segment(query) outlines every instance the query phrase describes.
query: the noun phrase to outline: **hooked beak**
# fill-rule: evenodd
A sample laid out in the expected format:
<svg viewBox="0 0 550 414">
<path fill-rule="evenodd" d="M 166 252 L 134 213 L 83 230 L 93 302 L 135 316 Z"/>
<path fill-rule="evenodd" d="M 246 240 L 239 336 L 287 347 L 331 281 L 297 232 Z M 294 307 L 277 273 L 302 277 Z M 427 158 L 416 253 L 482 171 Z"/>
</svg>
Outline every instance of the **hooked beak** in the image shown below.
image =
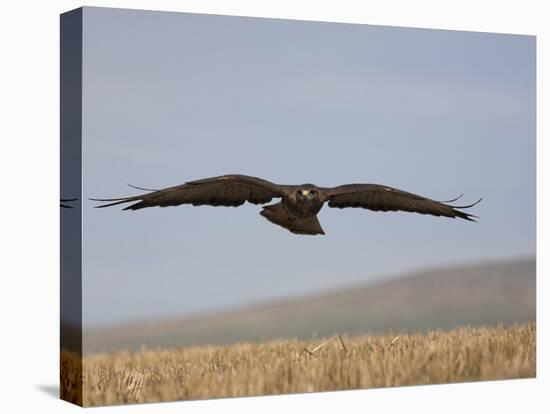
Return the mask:
<svg viewBox="0 0 550 414">
<path fill-rule="evenodd" d="M 310 192 L 309 190 L 302 190 L 302 194 L 303 196 L 307 196 Z"/>
</svg>

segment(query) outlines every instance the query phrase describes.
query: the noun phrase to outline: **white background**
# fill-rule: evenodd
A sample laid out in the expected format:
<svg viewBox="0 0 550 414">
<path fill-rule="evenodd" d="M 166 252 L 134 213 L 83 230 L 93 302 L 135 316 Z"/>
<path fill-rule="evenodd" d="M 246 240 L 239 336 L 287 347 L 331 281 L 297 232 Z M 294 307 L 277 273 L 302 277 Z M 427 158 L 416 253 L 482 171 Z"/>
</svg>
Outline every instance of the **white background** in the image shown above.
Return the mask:
<svg viewBox="0 0 550 414">
<path fill-rule="evenodd" d="M 91 1 L 84 3 L 62 0 L 55 2 L 34 2 L 4 3 L 1 14 L 0 82 L 1 128 L 0 174 L 2 187 L 0 207 L 1 253 L 0 257 L 2 338 L 0 342 L 0 403 L 2 412 L 67 412 L 79 409 L 54 397 L 58 378 L 59 297 L 58 264 L 59 86 L 59 14 L 82 5 L 103 6 L 346 22 L 399 26 L 470 30 L 537 35 L 538 111 L 538 212 L 548 211 L 548 185 L 544 189 L 542 176 L 548 172 L 543 160 L 547 154 L 547 120 L 540 115 L 548 112 L 549 37 L 544 2 L 536 1 L 390 1 L 375 6 L 369 2 L 336 1 L 257 1 L 233 0 L 222 3 L 212 0 L 190 1 Z M 158 404 L 137 406 L 102 408 L 106 412 L 245 412 L 279 412 L 283 410 L 321 412 L 346 412 L 371 410 L 445 413 L 484 412 L 544 412 L 543 388 L 549 389 L 547 351 L 550 347 L 547 333 L 548 261 L 544 254 L 547 246 L 547 219 L 538 213 L 538 264 L 537 297 L 538 311 L 537 380 L 527 380 L 286 396 Z"/>
</svg>

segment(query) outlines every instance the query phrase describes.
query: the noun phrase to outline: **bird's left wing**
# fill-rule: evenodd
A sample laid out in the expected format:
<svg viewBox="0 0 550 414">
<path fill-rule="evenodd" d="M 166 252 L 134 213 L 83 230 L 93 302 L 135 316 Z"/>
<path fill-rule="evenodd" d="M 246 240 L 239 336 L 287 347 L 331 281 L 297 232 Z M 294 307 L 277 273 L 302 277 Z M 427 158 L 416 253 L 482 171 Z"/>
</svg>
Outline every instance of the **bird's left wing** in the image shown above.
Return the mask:
<svg viewBox="0 0 550 414">
<path fill-rule="evenodd" d="M 363 208 L 375 211 L 400 211 L 413 212 L 438 216 L 442 216 L 454 218 L 458 217 L 466 220 L 473 221 L 477 216 L 460 211 L 460 209 L 472 207 L 481 201 L 481 199 L 472 204 L 463 206 L 453 206 L 421 196 L 390 187 L 376 184 L 350 184 L 332 188 L 322 188 L 329 206 L 337 208 L 356 207 Z"/>
<path fill-rule="evenodd" d="M 97 201 L 111 202 L 97 207 L 106 207 L 129 202 L 137 202 L 128 206 L 123 210 L 134 210 L 157 206 L 164 207 L 184 204 L 220 206 L 240 206 L 247 201 L 254 204 L 265 204 L 275 197 L 283 197 L 283 187 L 259 178 L 243 175 L 225 175 L 193 181 L 177 186 L 154 191 L 136 196 L 112 199 L 91 199 Z"/>
</svg>

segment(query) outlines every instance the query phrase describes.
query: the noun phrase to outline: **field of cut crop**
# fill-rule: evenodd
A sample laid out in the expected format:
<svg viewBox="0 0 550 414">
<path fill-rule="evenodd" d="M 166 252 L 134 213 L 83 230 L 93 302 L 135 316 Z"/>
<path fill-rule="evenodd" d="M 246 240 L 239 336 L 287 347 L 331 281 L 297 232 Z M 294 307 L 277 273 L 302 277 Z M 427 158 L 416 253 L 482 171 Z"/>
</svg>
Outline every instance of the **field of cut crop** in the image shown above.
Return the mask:
<svg viewBox="0 0 550 414">
<path fill-rule="evenodd" d="M 62 352 L 61 383 L 62 396 L 87 406 L 179 400 L 247 396 L 400 386 L 534 377 L 536 373 L 536 327 L 534 323 L 509 327 L 474 328 L 466 327 L 445 332 L 435 331 L 424 334 L 346 337 L 335 337 L 316 350 L 323 340 L 308 341 L 282 340 L 263 343 L 240 343 L 227 346 L 207 346 L 170 349 L 144 349 L 137 352 L 121 352 L 86 356 L 82 361 L 82 369 L 78 358 Z"/>
</svg>

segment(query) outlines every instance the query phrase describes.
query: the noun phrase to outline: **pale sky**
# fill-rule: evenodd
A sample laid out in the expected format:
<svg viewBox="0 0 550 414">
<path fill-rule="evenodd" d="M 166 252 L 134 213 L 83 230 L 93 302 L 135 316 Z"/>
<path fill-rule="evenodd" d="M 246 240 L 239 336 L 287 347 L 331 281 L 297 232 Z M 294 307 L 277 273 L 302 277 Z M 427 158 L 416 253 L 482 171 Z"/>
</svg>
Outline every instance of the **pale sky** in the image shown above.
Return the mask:
<svg viewBox="0 0 550 414">
<path fill-rule="evenodd" d="M 535 37 L 525 36 L 358 25 L 96 8 L 84 8 L 83 115 L 83 326 L 199 313 L 321 291 L 431 266 L 535 254 Z M 243 173 L 286 184 L 312 183 L 327 186 L 358 182 L 385 184 L 436 199 L 448 199 L 464 192 L 463 203 L 485 198 L 471 213 L 481 216 L 478 223 L 406 213 L 378 213 L 360 209 L 331 209 L 326 205 L 318 216 L 326 236 L 298 236 L 268 222 L 258 214 L 262 207 L 248 204 L 238 208 L 181 206 L 122 212 L 119 207 L 94 209 L 89 197 L 116 197 L 140 193 L 125 183 L 158 189 L 225 173 Z"/>
</svg>

